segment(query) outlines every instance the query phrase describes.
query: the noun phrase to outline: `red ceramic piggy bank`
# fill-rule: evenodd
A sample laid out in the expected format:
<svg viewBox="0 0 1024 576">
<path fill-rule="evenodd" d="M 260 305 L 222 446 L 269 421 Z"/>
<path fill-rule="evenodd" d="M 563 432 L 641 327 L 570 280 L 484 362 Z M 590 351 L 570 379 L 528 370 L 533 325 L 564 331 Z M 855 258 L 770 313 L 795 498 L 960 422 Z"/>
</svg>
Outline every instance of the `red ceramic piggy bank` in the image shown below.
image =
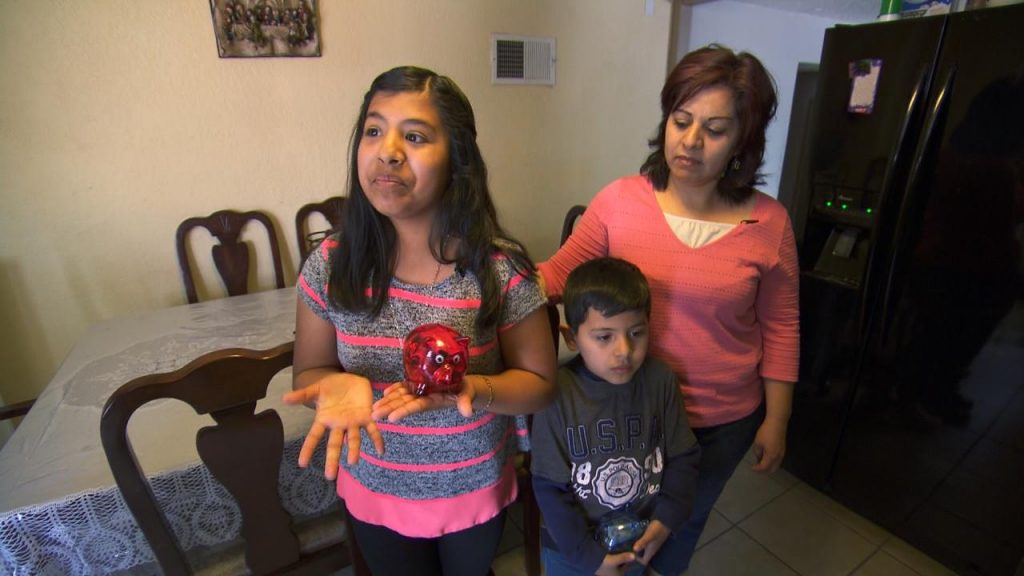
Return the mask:
<svg viewBox="0 0 1024 576">
<path fill-rule="evenodd" d="M 469 338 L 463 336 L 453 329 L 442 324 L 425 324 L 414 329 L 405 338 L 403 345 L 403 356 L 406 384 L 411 392 L 420 396 L 433 393 L 458 393 L 462 387 L 462 379 L 467 367 Z"/>
</svg>

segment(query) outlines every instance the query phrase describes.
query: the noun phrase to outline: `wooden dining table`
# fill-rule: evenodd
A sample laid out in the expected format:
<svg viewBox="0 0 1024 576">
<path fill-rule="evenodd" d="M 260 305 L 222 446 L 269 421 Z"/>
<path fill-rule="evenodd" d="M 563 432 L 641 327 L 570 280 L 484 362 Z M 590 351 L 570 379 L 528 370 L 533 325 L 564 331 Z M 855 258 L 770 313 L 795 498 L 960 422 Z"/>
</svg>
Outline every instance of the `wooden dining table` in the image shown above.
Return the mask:
<svg viewBox="0 0 1024 576">
<path fill-rule="evenodd" d="M 232 347 L 264 349 L 293 340 L 296 299 L 293 287 L 119 317 L 90 327 L 74 347 L 0 453 L 0 574 L 76 574 L 155 573 L 154 556 L 121 497 L 105 459 L 99 436 L 101 410 L 112 391 L 137 376 L 175 370 L 208 351 Z M 238 537 L 241 518 L 233 500 L 200 462 L 195 447 L 196 429 L 214 422 L 207 416 L 199 416 L 178 400 L 161 400 L 142 407 L 129 423 L 129 436 L 141 465 L 184 549 L 219 546 Z M 323 449 L 307 470 L 296 466 L 298 446 L 312 419 L 312 411 L 302 406 L 283 406 L 280 396 L 291 387 L 291 370 L 287 369 L 276 376 L 256 410 L 277 409 L 285 425 L 286 449 L 281 471 L 281 493 L 287 510 L 298 517 L 323 513 L 338 506 L 334 486 L 323 477 Z"/>
</svg>

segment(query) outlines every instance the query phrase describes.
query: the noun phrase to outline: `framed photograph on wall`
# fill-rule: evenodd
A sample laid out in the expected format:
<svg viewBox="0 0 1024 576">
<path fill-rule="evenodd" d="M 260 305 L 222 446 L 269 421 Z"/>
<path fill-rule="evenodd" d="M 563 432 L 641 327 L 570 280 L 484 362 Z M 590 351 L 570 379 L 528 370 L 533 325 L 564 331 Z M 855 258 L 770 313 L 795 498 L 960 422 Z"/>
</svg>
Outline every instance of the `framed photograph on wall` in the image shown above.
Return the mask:
<svg viewBox="0 0 1024 576">
<path fill-rule="evenodd" d="M 320 16 L 316 0 L 210 0 L 211 12 L 219 56 L 223 58 L 250 57 L 317 57 L 321 56 L 319 29 Z"/>
</svg>

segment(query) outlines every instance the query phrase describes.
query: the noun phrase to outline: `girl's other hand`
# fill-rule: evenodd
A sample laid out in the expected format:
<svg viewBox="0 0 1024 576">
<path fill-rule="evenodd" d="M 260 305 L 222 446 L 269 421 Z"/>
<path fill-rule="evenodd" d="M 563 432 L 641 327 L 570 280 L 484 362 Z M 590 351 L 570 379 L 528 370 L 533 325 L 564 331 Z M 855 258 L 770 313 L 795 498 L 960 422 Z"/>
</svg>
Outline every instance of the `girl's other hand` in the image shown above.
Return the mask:
<svg viewBox="0 0 1024 576">
<path fill-rule="evenodd" d="M 396 382 L 386 389 L 382 398 L 373 404 L 372 415 L 373 419 L 378 420 L 386 419 L 390 422 L 395 422 L 409 415 L 421 412 L 455 406 L 463 416 L 469 417 L 473 415 L 472 403 L 475 396 L 475 391 L 467 378 L 464 382 L 463 390 L 457 395 L 447 394 L 432 394 L 417 396 L 410 391 L 404 382 Z"/>
<path fill-rule="evenodd" d="M 339 373 L 319 380 L 309 386 L 284 394 L 283 401 L 287 404 L 302 404 L 313 403 L 317 409 L 314 420 L 300 450 L 298 464 L 304 468 L 308 465 L 317 446 L 324 435 L 328 434 L 325 468 L 325 477 L 332 480 L 336 478 L 343 444 L 347 440 L 348 448 L 347 464 L 354 465 L 358 462 L 361 439 L 361 429 L 365 429 L 379 454 L 384 452 L 383 439 L 371 416 L 372 392 L 369 380 L 352 374 Z"/>
</svg>

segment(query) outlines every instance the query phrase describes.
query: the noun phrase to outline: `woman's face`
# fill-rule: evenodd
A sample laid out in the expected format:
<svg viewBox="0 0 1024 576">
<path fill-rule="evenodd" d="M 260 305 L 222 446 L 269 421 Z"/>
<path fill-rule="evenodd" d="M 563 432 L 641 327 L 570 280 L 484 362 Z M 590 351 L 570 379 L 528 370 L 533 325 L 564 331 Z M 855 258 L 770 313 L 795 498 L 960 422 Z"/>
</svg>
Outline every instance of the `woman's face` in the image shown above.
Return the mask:
<svg viewBox="0 0 1024 576">
<path fill-rule="evenodd" d="M 432 220 L 440 199 L 449 181 L 449 151 L 448 138 L 436 109 L 426 92 L 381 92 L 373 96 L 368 108 L 357 153 L 358 176 L 360 184 L 372 206 L 380 213 L 392 220 L 424 219 Z"/>
<path fill-rule="evenodd" d="M 739 137 L 739 120 L 736 114 L 732 90 L 724 86 L 711 86 L 700 91 L 672 112 L 666 122 L 665 139 L 665 157 L 670 173 L 670 185 L 684 189 L 714 188 L 735 153 Z"/>
</svg>

